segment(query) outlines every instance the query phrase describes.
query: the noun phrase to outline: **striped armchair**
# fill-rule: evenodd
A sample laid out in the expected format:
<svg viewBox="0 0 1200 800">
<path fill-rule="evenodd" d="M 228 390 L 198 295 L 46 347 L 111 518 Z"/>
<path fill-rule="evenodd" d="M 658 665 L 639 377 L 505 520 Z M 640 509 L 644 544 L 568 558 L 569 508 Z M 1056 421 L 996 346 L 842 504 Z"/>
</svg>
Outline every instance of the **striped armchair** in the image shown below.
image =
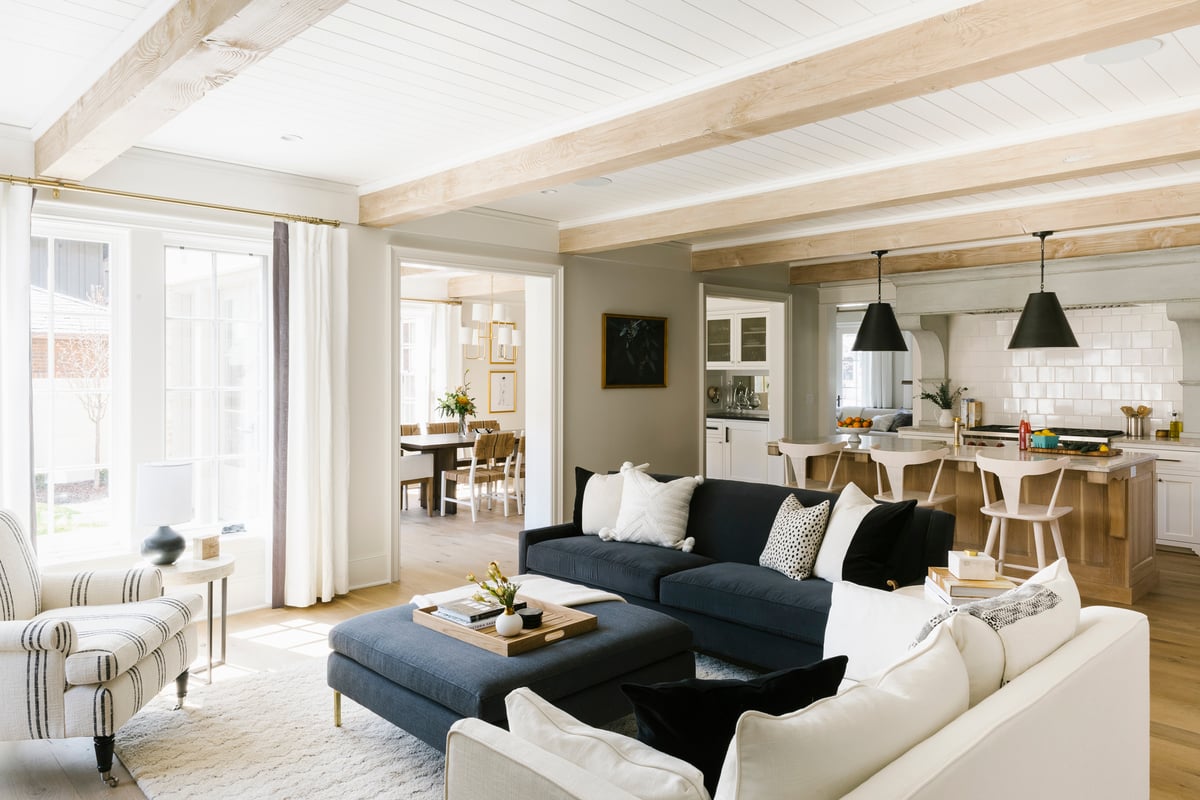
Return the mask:
<svg viewBox="0 0 1200 800">
<path fill-rule="evenodd" d="M 162 595 L 162 574 L 156 568 L 83 572 L 72 575 L 40 575 L 28 536 L 10 513 L 0 510 L 0 740 L 48 739 L 93 736 L 100 778 L 111 787 L 118 782 L 111 774 L 115 732 L 173 679 L 180 705 L 187 691 L 187 670 L 197 651 L 196 630 L 190 623 L 203 605 L 199 594 Z"/>
</svg>

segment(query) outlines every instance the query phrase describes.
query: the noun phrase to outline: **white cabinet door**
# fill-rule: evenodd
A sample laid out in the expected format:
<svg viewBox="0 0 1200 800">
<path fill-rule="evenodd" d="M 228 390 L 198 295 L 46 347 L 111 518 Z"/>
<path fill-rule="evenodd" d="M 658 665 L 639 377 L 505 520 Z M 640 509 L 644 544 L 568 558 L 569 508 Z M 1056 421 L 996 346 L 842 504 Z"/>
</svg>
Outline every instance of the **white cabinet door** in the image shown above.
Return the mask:
<svg viewBox="0 0 1200 800">
<path fill-rule="evenodd" d="M 706 360 L 708 369 L 725 369 L 736 367 L 763 369 L 768 368 L 768 314 L 764 311 L 753 312 L 708 314 L 706 318 Z"/>
<path fill-rule="evenodd" d="M 736 421 L 727 423 L 727 477 L 731 479 L 758 482 L 768 482 L 767 424 L 759 422 L 745 422 Z"/>
<path fill-rule="evenodd" d="M 1200 554 L 1200 529 L 1198 493 L 1200 489 L 1200 475 L 1158 471 L 1157 476 L 1156 508 L 1157 516 L 1156 540 L 1161 544 L 1188 547 Z"/>
<path fill-rule="evenodd" d="M 710 478 L 726 478 L 726 458 L 727 446 L 725 442 L 726 433 L 724 424 L 709 420 L 706 424 L 706 458 L 705 477 Z"/>
<path fill-rule="evenodd" d="M 709 314 L 706 321 L 706 361 L 709 369 L 730 367 L 734 365 L 734 320 L 731 314 Z"/>
</svg>

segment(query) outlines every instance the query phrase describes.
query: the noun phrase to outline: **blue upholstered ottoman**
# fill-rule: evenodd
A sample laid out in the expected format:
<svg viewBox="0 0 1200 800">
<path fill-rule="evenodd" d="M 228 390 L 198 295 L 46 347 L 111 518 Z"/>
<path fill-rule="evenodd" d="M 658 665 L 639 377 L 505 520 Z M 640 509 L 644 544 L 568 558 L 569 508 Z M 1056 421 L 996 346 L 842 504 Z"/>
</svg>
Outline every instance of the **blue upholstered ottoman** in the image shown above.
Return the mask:
<svg viewBox="0 0 1200 800">
<path fill-rule="evenodd" d="M 336 625 L 328 635 L 332 651 L 327 664 L 327 685 L 442 751 L 449 726 L 462 717 L 475 717 L 500 725 L 506 725 L 504 698 L 514 688 L 525 686 L 587 723 L 601 726 L 633 711 L 618 687 L 625 682 L 647 683 L 695 677 L 691 629 L 670 616 L 638 606 L 612 601 L 578 606 L 597 617 L 598 629 L 512 657 L 501 656 L 413 623 L 412 604 L 362 615 Z"/>
</svg>

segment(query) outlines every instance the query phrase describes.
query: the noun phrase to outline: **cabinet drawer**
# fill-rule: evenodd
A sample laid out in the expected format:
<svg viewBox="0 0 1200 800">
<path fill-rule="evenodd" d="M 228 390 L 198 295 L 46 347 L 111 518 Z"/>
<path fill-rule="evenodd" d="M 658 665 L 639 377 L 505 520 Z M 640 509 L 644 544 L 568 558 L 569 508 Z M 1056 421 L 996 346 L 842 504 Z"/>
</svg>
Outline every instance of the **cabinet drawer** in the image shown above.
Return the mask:
<svg viewBox="0 0 1200 800">
<path fill-rule="evenodd" d="M 1178 448 L 1157 448 L 1138 445 L 1132 447 L 1123 445 L 1117 445 L 1130 452 L 1143 453 L 1156 456 L 1155 469 L 1159 472 L 1200 472 L 1200 451 L 1186 450 Z"/>
</svg>

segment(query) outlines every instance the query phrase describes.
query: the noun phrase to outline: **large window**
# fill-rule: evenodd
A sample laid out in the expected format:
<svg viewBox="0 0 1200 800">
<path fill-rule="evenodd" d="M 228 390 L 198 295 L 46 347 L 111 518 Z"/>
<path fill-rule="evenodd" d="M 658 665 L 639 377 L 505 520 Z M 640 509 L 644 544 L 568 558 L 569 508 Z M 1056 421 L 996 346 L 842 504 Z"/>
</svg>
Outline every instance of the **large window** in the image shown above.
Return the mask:
<svg viewBox="0 0 1200 800">
<path fill-rule="evenodd" d="M 195 525 L 250 526 L 265 514 L 268 461 L 268 381 L 265 294 L 267 263 L 266 256 L 170 246 L 165 250 L 165 458 L 194 463 Z"/>
<path fill-rule="evenodd" d="M 399 394 L 400 421 L 405 424 L 424 423 L 431 419 L 431 383 L 435 369 L 431 363 L 431 344 L 435 306 L 427 303 L 404 302 L 400 309 L 399 376 L 400 383 Z"/>
<path fill-rule="evenodd" d="M 50 559 L 69 553 L 87 553 L 113 547 L 117 542 L 112 496 L 113 436 L 113 357 L 114 345 L 112 303 L 112 242 L 50 234 L 33 237 L 31 251 L 31 288 L 30 292 L 35 500 L 40 551 Z"/>
</svg>

